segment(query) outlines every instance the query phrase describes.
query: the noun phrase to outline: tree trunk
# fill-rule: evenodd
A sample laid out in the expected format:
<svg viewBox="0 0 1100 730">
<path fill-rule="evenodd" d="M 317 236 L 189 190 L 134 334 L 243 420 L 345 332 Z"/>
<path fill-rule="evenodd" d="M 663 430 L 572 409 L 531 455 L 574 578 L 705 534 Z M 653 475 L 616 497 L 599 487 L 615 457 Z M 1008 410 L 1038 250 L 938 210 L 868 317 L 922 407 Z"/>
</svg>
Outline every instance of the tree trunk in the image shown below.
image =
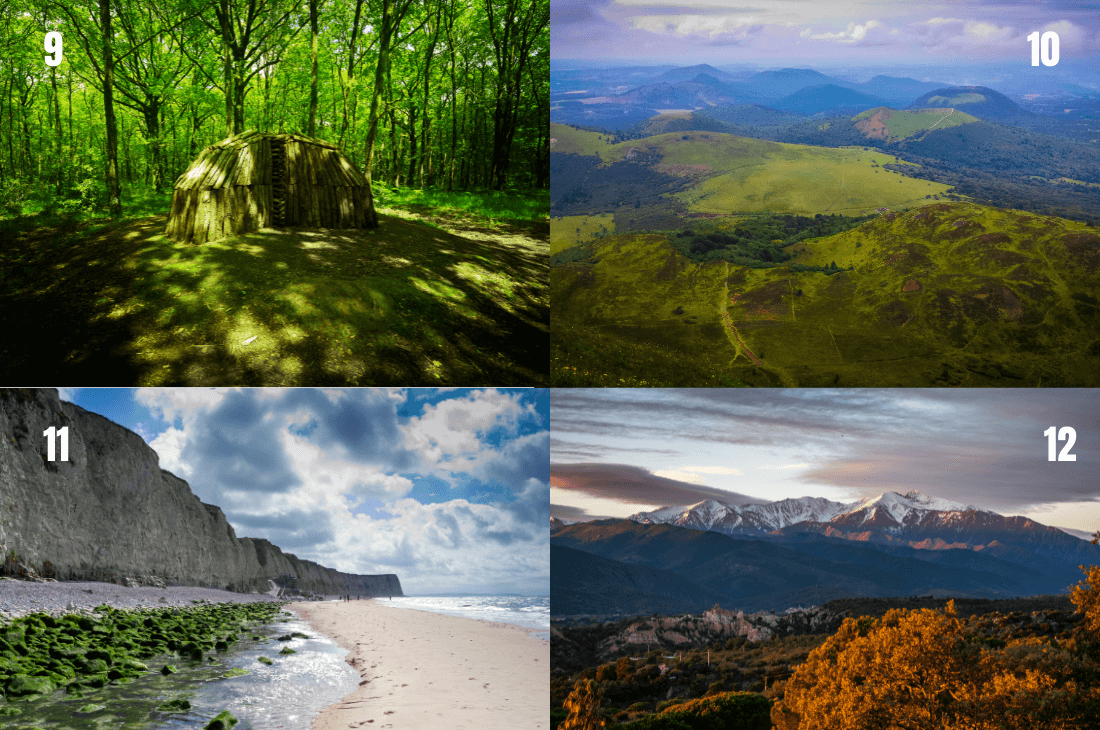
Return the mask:
<svg viewBox="0 0 1100 730">
<path fill-rule="evenodd" d="M 225 116 L 226 121 L 225 134 L 227 138 L 233 136 L 234 125 L 233 121 L 234 78 L 232 64 L 232 53 L 228 38 L 224 38 L 224 74 L 225 78 L 224 82 L 225 100 L 226 107 Z M 222 0 L 223 9 L 227 6 L 227 0 Z M 223 27 L 223 36 L 227 32 Z"/>
<path fill-rule="evenodd" d="M 418 147 L 417 146 L 417 126 L 416 122 L 418 110 L 414 103 L 410 107 L 408 128 L 409 146 L 409 159 L 407 181 L 408 186 L 415 186 L 417 180 L 416 176 Z"/>
<path fill-rule="evenodd" d="M 67 75 L 68 107 L 68 141 L 69 159 L 75 158 L 75 150 L 73 142 L 72 95 L 72 70 L 70 69 Z M 74 181 L 74 177 L 73 165 L 67 166 L 69 179 L 68 180 L 68 186 L 71 190 Z"/>
<path fill-rule="evenodd" d="M 429 96 L 431 67 L 439 35 L 442 25 L 440 16 L 442 7 L 437 7 L 435 14 L 435 24 L 425 57 L 424 86 L 420 145 L 419 186 L 423 189 L 426 185 L 426 178 L 430 157 L 429 131 L 430 127 L 430 113 L 431 109 Z"/>
<path fill-rule="evenodd" d="M 114 62 L 111 44 L 112 33 L 111 29 L 110 0 L 100 0 L 100 18 L 102 31 L 104 72 L 103 88 L 107 143 L 107 176 L 109 213 L 112 217 L 121 215 L 121 194 L 118 171 L 118 150 L 117 125 L 114 108 L 113 86 L 114 82 Z"/>
<path fill-rule="evenodd" d="M 349 45 L 348 79 L 344 89 L 344 114 L 339 143 L 340 147 L 344 149 L 345 144 L 344 140 L 349 126 L 349 101 L 350 103 L 350 117 L 354 121 L 358 93 L 355 74 L 356 49 L 360 26 L 361 12 L 364 0 L 356 0 L 356 4 L 351 37 Z"/>
<path fill-rule="evenodd" d="M 62 152 L 63 134 L 60 113 L 60 98 L 57 85 L 56 76 L 56 67 L 51 67 L 51 82 L 54 100 L 55 120 L 55 126 L 56 130 L 55 139 L 55 159 L 56 163 L 55 176 L 55 191 L 58 196 L 62 191 L 62 185 L 63 171 L 66 166 L 62 162 L 64 158 Z"/>
<path fill-rule="evenodd" d="M 456 56 L 453 38 L 453 27 L 455 11 L 453 4 L 448 3 L 447 35 L 450 60 L 451 100 L 451 124 L 450 156 L 448 176 L 448 190 L 453 190 L 454 184 L 455 159 L 457 146 L 457 112 L 456 108 L 457 100 L 456 65 Z"/>
<path fill-rule="evenodd" d="M 371 181 L 373 153 L 378 130 L 380 97 L 387 74 L 389 62 L 389 55 L 391 35 L 393 31 L 392 9 L 392 0 L 382 0 L 383 8 L 382 25 L 379 38 L 379 52 L 368 124 L 368 130 L 365 146 L 364 174 L 369 185 Z M 369 212 L 370 222 L 374 227 L 378 225 L 377 215 L 372 206 Z"/>
<path fill-rule="evenodd" d="M 308 137 L 316 137 L 315 128 L 318 100 L 318 10 L 317 6 L 318 0 L 309 0 L 310 12 L 311 42 L 311 80 L 310 103 L 308 127 Z"/>
<path fill-rule="evenodd" d="M 163 142 L 161 138 L 160 113 L 160 101 L 157 97 L 146 95 L 146 103 L 142 108 L 146 129 L 149 136 L 148 140 L 150 145 L 152 181 L 154 190 L 159 193 L 163 188 L 164 177 Z"/>
</svg>

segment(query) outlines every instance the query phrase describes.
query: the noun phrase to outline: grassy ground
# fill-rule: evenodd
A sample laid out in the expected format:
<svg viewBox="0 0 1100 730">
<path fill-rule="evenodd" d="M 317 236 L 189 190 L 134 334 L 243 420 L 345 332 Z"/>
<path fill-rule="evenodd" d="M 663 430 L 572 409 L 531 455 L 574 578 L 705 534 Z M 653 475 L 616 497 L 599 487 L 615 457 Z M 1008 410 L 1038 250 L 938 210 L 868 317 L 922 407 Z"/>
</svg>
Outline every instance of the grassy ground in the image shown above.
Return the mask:
<svg viewBox="0 0 1100 730">
<path fill-rule="evenodd" d="M 957 110 L 932 109 L 908 111 L 879 108 L 864 112 L 854 117 L 853 121 L 871 120 L 861 127 L 865 133 L 879 138 L 902 139 L 922 133 L 932 129 L 941 129 L 979 121 L 976 117 Z"/>
<path fill-rule="evenodd" d="M 854 268 L 832 275 L 781 268 L 759 269 L 711 264 L 698 266 L 675 254 L 663 234 L 616 234 L 595 242 L 595 266 L 566 265 L 551 272 L 554 318 L 551 336 L 551 382 L 566 385 L 615 385 L 618 378 L 634 378 L 634 384 L 707 385 L 720 376 L 766 387 L 793 385 L 859 387 L 926 386 L 1094 386 L 1100 383 L 1096 362 L 1100 349 L 1100 305 L 1095 294 L 1100 284 L 1100 234 L 1082 223 L 965 203 L 941 204 L 902 214 L 888 214 L 846 233 L 797 244 L 799 263 Z M 612 351 L 611 368 L 601 369 L 598 354 Z"/>
<path fill-rule="evenodd" d="M 199 246 L 179 244 L 162 236 L 167 217 L 154 215 L 118 222 L 27 216 L 2 223 L 10 242 L 0 256 L 0 329 L 7 333 L 0 350 L 8 380 L 50 379 L 99 385 L 298 385 L 451 384 L 540 385 L 547 376 L 549 305 L 547 266 L 549 227 L 540 197 L 511 201 L 500 195 L 420 194 L 379 190 L 380 227 L 375 230 L 271 229 Z"/>
<path fill-rule="evenodd" d="M 551 219 L 550 228 L 550 255 L 583 242 L 594 240 L 599 233 L 613 233 L 615 229 L 614 222 L 614 214 L 596 214 L 587 216 L 565 216 Z"/>
<path fill-rule="evenodd" d="M 599 155 L 610 147 L 611 142 L 607 135 L 578 129 L 562 124 L 553 123 L 551 126 L 552 152 L 585 155 Z"/>
</svg>

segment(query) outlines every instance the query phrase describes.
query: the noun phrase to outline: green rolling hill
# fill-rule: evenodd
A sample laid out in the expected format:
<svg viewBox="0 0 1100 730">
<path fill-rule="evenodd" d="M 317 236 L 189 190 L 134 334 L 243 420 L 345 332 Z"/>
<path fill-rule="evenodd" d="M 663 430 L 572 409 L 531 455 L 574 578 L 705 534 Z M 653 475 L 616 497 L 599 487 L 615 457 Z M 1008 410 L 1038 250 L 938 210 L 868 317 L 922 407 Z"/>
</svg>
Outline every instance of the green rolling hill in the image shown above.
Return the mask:
<svg viewBox="0 0 1100 730">
<path fill-rule="evenodd" d="M 604 369 L 602 383 L 613 384 L 616 372 L 630 385 L 703 385 L 737 381 L 758 386 L 1100 386 L 1100 232 L 1080 222 L 959 202 L 889 213 L 841 234 L 794 244 L 795 259 L 773 268 L 751 268 L 715 261 L 695 265 L 676 251 L 666 234 L 617 233 L 590 244 L 592 256 L 551 270 L 553 375 L 567 385 L 580 370 Z M 793 270 L 790 263 L 839 267 L 837 274 Z"/>
</svg>

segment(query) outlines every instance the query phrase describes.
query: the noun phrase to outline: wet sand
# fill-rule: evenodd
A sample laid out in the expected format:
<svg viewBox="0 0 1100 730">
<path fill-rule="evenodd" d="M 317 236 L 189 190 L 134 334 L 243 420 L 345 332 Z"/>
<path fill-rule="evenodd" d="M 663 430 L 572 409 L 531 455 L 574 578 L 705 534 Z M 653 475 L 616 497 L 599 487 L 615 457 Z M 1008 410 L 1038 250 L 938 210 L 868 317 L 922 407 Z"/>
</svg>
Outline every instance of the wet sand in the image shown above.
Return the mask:
<svg viewBox="0 0 1100 730">
<path fill-rule="evenodd" d="M 549 726 L 549 642 L 531 637 L 526 630 L 506 624 L 460 618 L 401 608 L 389 608 L 382 599 L 345 602 L 295 603 L 286 606 L 349 652 L 347 660 L 361 674 L 360 689 L 325 709 L 313 722 L 312 730 L 342 730 L 350 728 L 481 730 L 546 730 Z"/>
</svg>

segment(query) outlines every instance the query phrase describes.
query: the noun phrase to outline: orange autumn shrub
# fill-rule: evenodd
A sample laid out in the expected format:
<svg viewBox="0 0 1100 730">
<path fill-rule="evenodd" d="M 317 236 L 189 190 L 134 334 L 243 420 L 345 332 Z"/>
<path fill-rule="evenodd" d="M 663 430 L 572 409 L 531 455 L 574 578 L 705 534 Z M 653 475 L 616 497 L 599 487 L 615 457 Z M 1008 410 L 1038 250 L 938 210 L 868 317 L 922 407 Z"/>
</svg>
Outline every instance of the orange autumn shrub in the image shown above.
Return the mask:
<svg viewBox="0 0 1100 730">
<path fill-rule="evenodd" d="M 1076 649 L 1076 642 L 1034 638 L 1005 642 L 978 636 L 956 617 L 952 601 L 944 612 L 892 610 L 880 619 L 847 619 L 837 633 L 812 652 L 787 683 L 784 698 L 773 707 L 772 720 L 778 730 L 1056 730 L 1083 730 L 1094 727 L 1100 708 L 1100 672 L 1094 660 Z M 1099 581 L 1088 590 L 1095 594 Z"/>
</svg>

